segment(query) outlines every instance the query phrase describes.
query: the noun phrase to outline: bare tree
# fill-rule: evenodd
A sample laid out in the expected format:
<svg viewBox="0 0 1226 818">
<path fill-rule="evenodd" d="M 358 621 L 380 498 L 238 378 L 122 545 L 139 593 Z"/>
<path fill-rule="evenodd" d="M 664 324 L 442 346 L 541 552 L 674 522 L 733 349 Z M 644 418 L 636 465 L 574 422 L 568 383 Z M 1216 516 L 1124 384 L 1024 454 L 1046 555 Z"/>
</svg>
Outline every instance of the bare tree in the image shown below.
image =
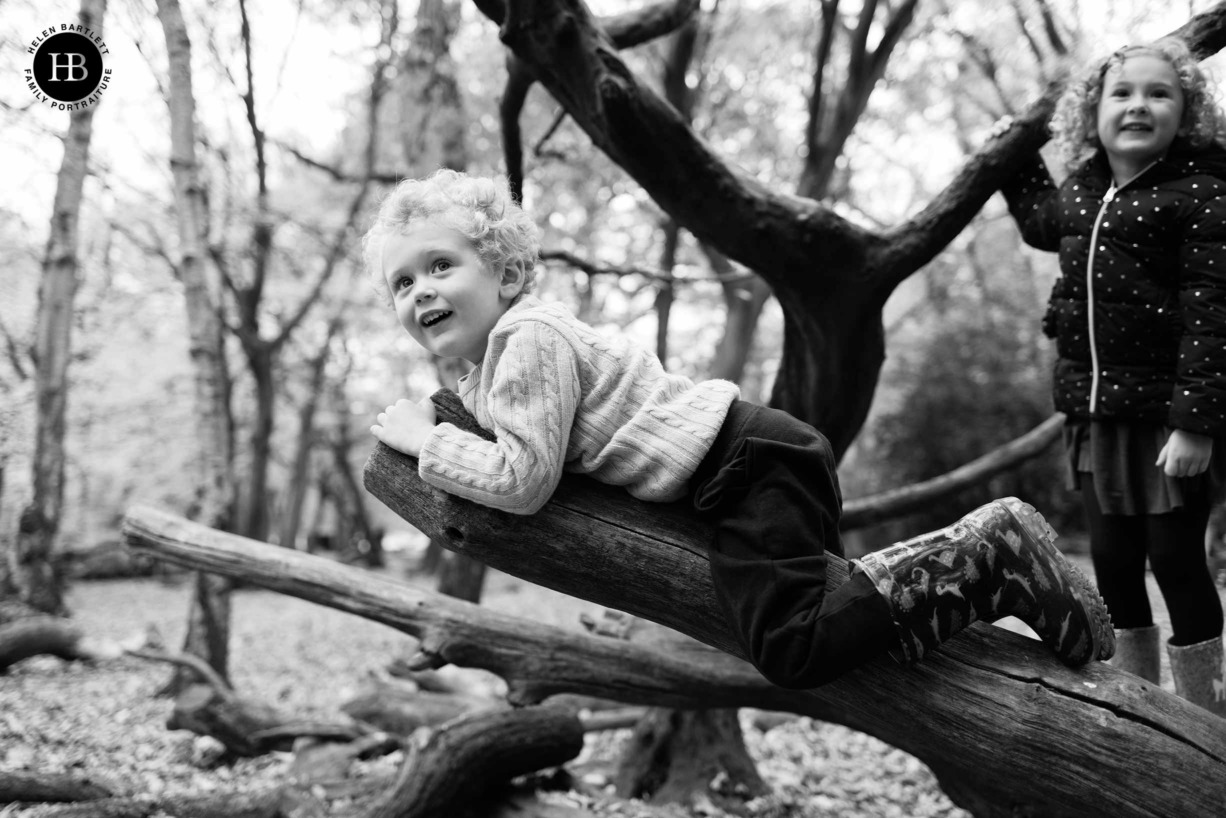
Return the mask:
<svg viewBox="0 0 1226 818">
<path fill-rule="evenodd" d="M 97 103 L 71 110 L 52 212 L 50 233 L 43 259 L 34 349 L 36 406 L 35 443 L 33 462 L 33 497 L 20 516 L 18 533 L 11 551 L 6 582 L 22 601 L 49 614 L 64 612 L 62 583 L 52 560 L 63 506 L 65 449 L 64 443 L 74 299 L 78 284 L 79 217 Z M 106 10 L 106 0 L 82 0 L 79 16 L 80 24 L 100 35 Z"/>
<path fill-rule="evenodd" d="M 208 526 L 226 531 L 233 530 L 234 483 L 230 404 L 230 379 L 226 363 L 223 332 L 218 312 L 219 291 L 209 283 L 205 252 L 207 209 L 196 152 L 195 101 L 191 68 L 191 43 L 178 0 L 159 0 L 157 7 L 167 46 L 169 84 L 166 91 L 171 123 L 171 161 L 179 239 L 179 255 L 175 270 L 184 290 L 190 358 L 192 362 L 199 463 L 195 516 Z M 184 650 L 204 660 L 225 679 L 227 675 L 231 608 L 229 579 L 198 572 L 195 579 Z M 169 689 L 180 690 L 190 679 L 185 671 L 177 670 Z"/>
<path fill-rule="evenodd" d="M 308 293 L 271 339 L 260 334 L 260 307 L 274 248 L 274 222 L 269 206 L 265 134 L 256 115 L 251 32 L 244 2 L 240 1 L 246 86 L 241 96 L 253 140 L 257 186 L 254 223 L 248 250 L 252 262 L 247 284 L 240 283 L 221 248 L 204 246 L 208 214 L 198 173 L 189 38 L 177 0 L 160 0 L 158 7 L 167 41 L 171 83 L 168 95 L 172 119 L 172 158 L 182 247 L 180 269 L 188 304 L 192 359 L 196 362 L 197 411 L 206 427 L 202 435 L 208 461 L 203 482 L 201 511 L 219 527 L 262 539 L 267 536 L 267 475 L 274 418 L 274 364 L 281 349 L 320 298 L 326 283 L 345 258 L 354 224 L 372 183 L 377 130 L 372 121 L 386 87 L 386 58 L 381 55 L 374 65 L 370 91 L 370 131 L 357 190 L 327 247 Z M 236 496 L 232 463 L 233 443 L 224 351 L 221 292 L 210 293 L 204 270 L 206 256 L 220 276 L 221 288 L 236 303 L 237 321 L 230 329 L 238 338 L 255 385 L 256 418 L 251 436 L 252 456 L 246 484 Z M 230 614 L 228 590 L 225 580 L 199 575 L 184 650 L 202 657 L 222 676 L 226 676 Z M 393 3 L 383 3 L 379 55 L 388 53 L 398 20 Z M 169 687 L 177 691 L 187 682 L 187 671 L 179 671 Z"/>
</svg>

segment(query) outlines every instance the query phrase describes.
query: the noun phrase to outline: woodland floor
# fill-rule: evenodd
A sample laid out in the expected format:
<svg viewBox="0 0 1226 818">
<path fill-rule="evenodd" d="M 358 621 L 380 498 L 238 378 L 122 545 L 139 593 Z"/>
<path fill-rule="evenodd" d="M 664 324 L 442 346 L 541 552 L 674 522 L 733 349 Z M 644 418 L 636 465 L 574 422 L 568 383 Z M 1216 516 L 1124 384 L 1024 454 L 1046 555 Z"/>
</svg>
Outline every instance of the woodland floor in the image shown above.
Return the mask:
<svg viewBox="0 0 1226 818">
<path fill-rule="evenodd" d="M 218 744 L 165 726 L 172 702 L 154 694 L 168 677 L 168 666 L 127 657 L 92 666 L 36 656 L 0 675 L 0 771 L 63 771 L 87 776 L 120 795 L 233 792 L 282 783 L 291 754 L 276 753 L 228 764 L 216 765 Z M 326 719 L 396 658 L 409 655 L 415 643 L 410 637 L 357 617 L 260 589 L 244 589 L 234 595 L 231 675 L 237 691 L 297 714 Z M 808 818 L 812 816 L 967 816 L 944 796 L 928 769 L 913 757 L 875 739 L 837 725 L 796 717 L 764 731 L 752 711 L 742 711 L 747 746 L 774 794 L 749 803 L 747 813 L 765 818 Z M 181 645 L 190 587 L 150 578 L 76 583 L 68 599 L 76 618 L 92 636 L 121 639 L 155 625 L 171 650 Z M 583 807 L 598 815 L 716 818 L 724 813 L 709 805 L 656 808 L 599 795 L 602 771 L 610 771 L 628 730 L 590 735 L 577 769 L 590 786 L 586 796 L 556 792 L 548 797 Z M 601 609 L 498 573 L 490 573 L 483 602 L 487 607 L 575 628 L 580 611 L 598 615 Z M 354 775 L 389 774 L 402 762 L 400 753 L 355 765 Z M 474 686 L 497 690 L 501 680 L 479 671 L 454 669 Z M 30 809 L 0 808 L 0 818 L 36 813 Z M 1170 691 L 1169 670 L 1164 667 L 1164 685 Z"/>
</svg>

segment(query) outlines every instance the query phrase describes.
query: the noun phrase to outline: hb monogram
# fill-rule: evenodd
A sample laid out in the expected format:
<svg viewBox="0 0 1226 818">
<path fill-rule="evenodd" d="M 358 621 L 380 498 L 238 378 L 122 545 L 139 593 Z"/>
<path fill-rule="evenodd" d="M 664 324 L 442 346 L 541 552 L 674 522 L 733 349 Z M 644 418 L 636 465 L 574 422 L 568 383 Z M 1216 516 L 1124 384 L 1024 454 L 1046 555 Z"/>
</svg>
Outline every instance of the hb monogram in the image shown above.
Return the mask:
<svg viewBox="0 0 1226 818">
<path fill-rule="evenodd" d="M 78 82 L 87 79 L 89 74 L 86 64 L 86 56 L 81 53 L 57 53 L 49 53 L 51 73 L 47 81 L 63 81 Z M 61 68 L 66 72 L 66 76 L 60 77 Z"/>
</svg>

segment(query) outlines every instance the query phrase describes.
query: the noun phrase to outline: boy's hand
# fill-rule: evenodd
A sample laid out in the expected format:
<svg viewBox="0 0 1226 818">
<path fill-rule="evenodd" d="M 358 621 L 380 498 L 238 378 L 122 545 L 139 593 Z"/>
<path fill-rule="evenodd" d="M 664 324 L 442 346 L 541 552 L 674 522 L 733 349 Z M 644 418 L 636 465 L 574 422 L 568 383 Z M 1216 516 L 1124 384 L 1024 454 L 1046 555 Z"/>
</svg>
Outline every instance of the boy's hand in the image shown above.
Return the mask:
<svg viewBox="0 0 1226 818">
<path fill-rule="evenodd" d="M 416 404 L 406 399 L 400 399 L 377 416 L 377 423 L 370 429 L 376 438 L 387 445 L 401 452 L 415 457 L 419 455 L 420 451 L 432 429 L 436 424 L 436 410 L 430 398 L 426 398 Z"/>
<path fill-rule="evenodd" d="M 1190 477 L 1200 474 L 1208 468 L 1213 445 L 1213 438 L 1183 430 L 1176 429 L 1171 434 L 1167 442 L 1160 452 L 1155 465 L 1163 469 L 1166 475 L 1176 477 Z"/>
</svg>

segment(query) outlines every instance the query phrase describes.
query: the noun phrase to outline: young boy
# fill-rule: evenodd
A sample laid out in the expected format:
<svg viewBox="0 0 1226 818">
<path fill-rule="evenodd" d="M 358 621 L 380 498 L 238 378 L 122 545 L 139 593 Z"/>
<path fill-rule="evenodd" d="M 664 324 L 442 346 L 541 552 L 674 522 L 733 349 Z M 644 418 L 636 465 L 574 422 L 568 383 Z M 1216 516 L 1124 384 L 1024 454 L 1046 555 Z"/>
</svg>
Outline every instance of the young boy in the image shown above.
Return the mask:
<svg viewBox="0 0 1226 818">
<path fill-rule="evenodd" d="M 709 556 L 716 594 L 750 660 L 772 683 L 798 689 L 823 684 L 887 651 L 911 663 L 977 619 L 1017 615 L 1033 627 L 1065 662 L 1074 665 L 1110 656 L 1113 642 L 1107 614 L 1093 590 L 1055 550 L 1037 513 L 1010 509 L 984 532 L 956 527 L 864 558 L 847 584 L 826 593 L 826 550 L 839 555 L 841 500 L 831 447 L 819 432 L 785 413 L 740 401 L 736 385 L 718 380 L 698 382 L 667 373 L 653 355 L 619 340 L 605 338 L 561 308 L 529 295 L 540 243 L 534 222 L 512 200 L 505 182 L 443 170 L 424 180 L 404 180 L 386 199 L 365 239 L 366 263 L 390 296 L 399 320 L 413 338 L 436 355 L 463 357 L 476 366 L 458 385 L 462 403 L 496 439 L 488 442 L 437 420 L 431 402 L 400 400 L 380 414 L 371 432 L 384 444 L 418 458 L 421 479 L 451 494 L 512 513 L 532 514 L 548 501 L 564 471 L 586 474 L 649 502 L 691 501 L 717 528 Z"/>
</svg>

